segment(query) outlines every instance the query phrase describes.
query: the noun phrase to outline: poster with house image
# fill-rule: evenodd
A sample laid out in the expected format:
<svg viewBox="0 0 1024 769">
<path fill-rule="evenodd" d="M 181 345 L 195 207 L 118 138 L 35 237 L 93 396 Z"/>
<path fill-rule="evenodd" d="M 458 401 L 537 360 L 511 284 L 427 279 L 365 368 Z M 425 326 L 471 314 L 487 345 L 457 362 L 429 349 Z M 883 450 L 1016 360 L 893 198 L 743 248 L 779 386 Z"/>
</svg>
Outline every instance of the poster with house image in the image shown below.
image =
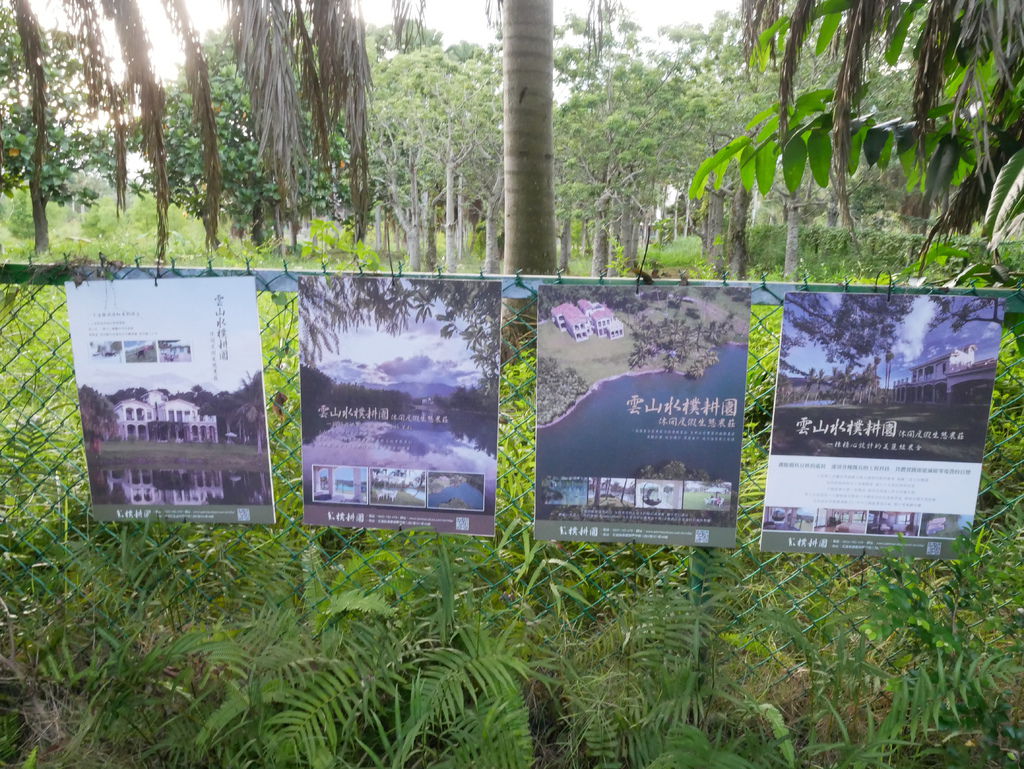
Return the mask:
<svg viewBox="0 0 1024 769">
<path fill-rule="evenodd" d="M 734 546 L 751 296 L 747 288 L 713 287 L 548 284 L 540 286 L 538 295 L 537 460 L 536 536 L 540 539 Z"/>
<path fill-rule="evenodd" d="M 274 523 L 274 514 L 255 281 L 252 277 L 159 280 L 97 281 L 65 286 L 94 517 L 104 521 L 147 519 L 217 523 Z"/>
<path fill-rule="evenodd" d="M 1002 332 L 1003 300 L 971 296 L 791 292 L 785 296 L 780 358 L 761 544 L 766 551 L 872 554 L 895 548 L 911 556 L 946 558 L 954 556 L 954 539 L 971 529 L 980 479 L 982 458 Z M 805 524 L 813 514 L 813 531 Z"/>
<path fill-rule="evenodd" d="M 385 529 L 417 528 L 480 536 L 493 535 L 497 476 L 500 286 L 498 281 L 338 277 L 300 279 L 300 378 L 302 397 L 304 523 Z M 338 472 L 343 470 L 344 490 L 338 495 Z M 348 472 L 354 468 L 367 472 L 357 478 Z M 351 497 L 350 485 L 365 490 Z"/>
</svg>

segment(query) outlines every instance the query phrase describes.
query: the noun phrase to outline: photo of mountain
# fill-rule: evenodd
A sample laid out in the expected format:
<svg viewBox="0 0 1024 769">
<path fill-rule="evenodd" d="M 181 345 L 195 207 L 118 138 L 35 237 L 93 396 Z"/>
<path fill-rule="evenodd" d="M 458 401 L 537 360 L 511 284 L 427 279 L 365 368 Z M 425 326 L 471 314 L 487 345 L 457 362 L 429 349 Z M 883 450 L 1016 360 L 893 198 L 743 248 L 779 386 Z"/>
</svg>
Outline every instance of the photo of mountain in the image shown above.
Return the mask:
<svg viewBox="0 0 1024 769">
<path fill-rule="evenodd" d="M 497 459 L 498 321 L 500 314 L 500 284 L 494 281 L 345 278 L 304 278 L 300 281 L 301 365 L 305 522 L 330 525 L 339 521 L 337 506 L 315 493 L 311 468 L 330 465 L 371 467 L 369 503 L 363 511 L 367 528 L 428 528 L 440 531 L 485 535 L 492 533 Z"/>
</svg>

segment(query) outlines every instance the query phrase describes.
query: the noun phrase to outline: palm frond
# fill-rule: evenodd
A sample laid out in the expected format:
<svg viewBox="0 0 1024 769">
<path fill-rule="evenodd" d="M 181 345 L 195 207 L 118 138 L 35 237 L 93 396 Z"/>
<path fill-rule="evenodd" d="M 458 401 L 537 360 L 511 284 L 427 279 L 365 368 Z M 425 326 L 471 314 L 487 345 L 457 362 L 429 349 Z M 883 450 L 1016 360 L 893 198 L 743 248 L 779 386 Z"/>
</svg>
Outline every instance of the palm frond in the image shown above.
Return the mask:
<svg viewBox="0 0 1024 769">
<path fill-rule="evenodd" d="M 184 0 L 164 0 L 164 8 L 184 46 L 186 82 L 192 97 L 193 115 L 198 125 L 203 147 L 203 165 L 205 181 L 205 200 L 202 213 L 207 245 L 210 249 L 216 247 L 218 240 L 217 235 L 218 217 L 222 187 L 222 176 L 218 145 L 217 129 L 212 99 L 208 67 L 199 38 L 190 20 Z"/>
</svg>

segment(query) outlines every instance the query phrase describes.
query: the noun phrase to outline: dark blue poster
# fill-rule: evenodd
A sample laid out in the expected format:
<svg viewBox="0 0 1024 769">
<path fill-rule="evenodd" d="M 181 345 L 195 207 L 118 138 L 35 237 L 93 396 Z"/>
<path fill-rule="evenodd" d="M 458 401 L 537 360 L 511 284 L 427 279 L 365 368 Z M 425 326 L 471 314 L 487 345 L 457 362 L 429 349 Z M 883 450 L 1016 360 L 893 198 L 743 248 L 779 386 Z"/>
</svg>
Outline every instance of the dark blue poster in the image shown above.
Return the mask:
<svg viewBox="0 0 1024 769">
<path fill-rule="evenodd" d="M 590 286 L 542 285 L 538 296 L 537 474 L 536 535 L 539 539 L 734 546 L 750 310 L 750 290 L 726 287 Z"/>
</svg>

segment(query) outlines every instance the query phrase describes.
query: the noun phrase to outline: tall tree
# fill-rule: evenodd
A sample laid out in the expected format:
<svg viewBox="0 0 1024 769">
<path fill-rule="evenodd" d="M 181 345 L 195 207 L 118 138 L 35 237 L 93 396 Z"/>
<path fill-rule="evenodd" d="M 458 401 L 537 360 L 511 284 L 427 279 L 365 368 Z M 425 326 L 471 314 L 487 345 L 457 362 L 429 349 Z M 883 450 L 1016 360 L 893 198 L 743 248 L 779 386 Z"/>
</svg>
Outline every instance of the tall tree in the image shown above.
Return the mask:
<svg viewBox="0 0 1024 769">
<path fill-rule="evenodd" d="M 520 271 L 529 274 L 554 273 L 557 238 L 554 195 L 553 90 L 553 0 L 504 0 L 502 18 L 504 104 L 505 273 Z"/>
</svg>

